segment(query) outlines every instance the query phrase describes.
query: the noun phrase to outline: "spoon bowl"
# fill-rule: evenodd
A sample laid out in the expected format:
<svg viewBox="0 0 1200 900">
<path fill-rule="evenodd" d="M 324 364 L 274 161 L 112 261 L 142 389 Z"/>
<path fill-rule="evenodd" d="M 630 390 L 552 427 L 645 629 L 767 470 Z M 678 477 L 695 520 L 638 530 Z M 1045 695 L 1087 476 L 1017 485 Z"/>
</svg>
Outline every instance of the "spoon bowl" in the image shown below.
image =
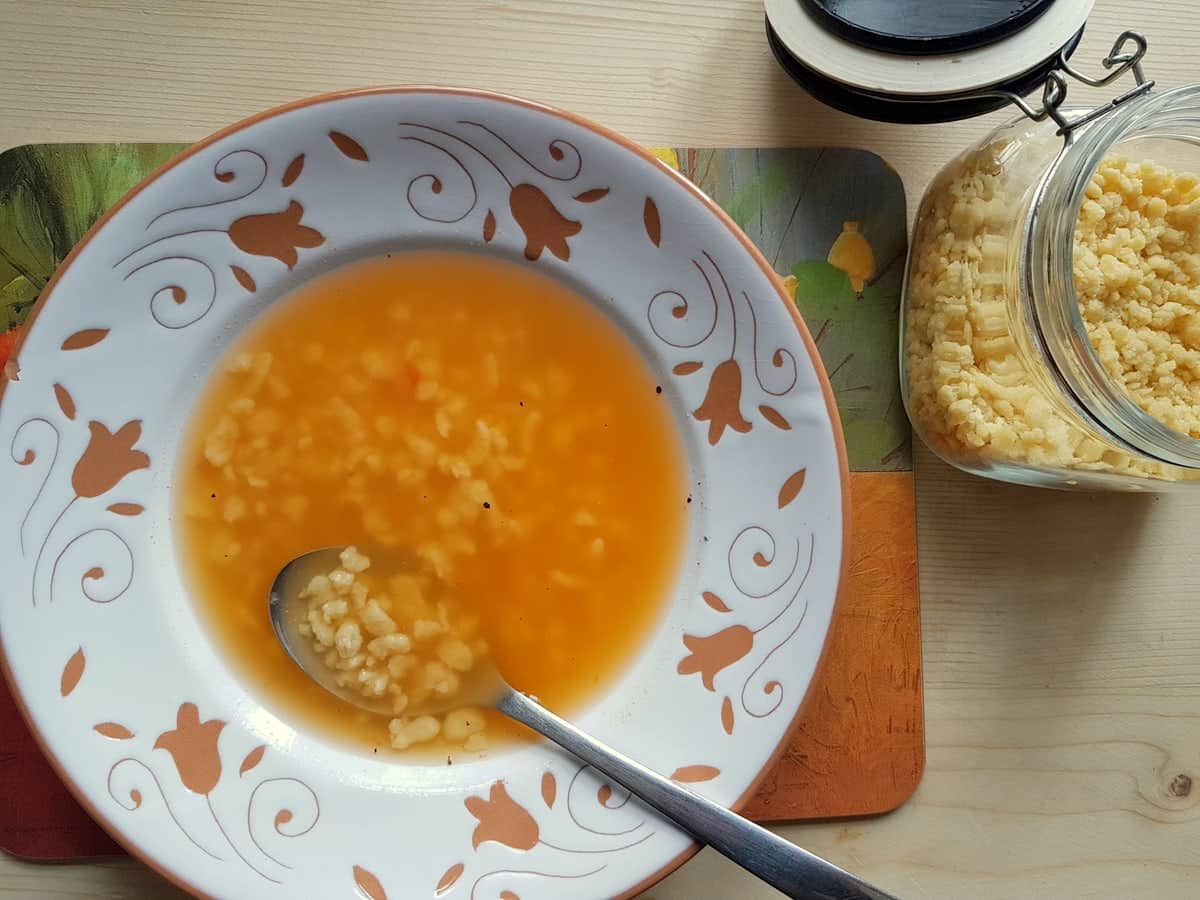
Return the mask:
<svg viewBox="0 0 1200 900">
<path fill-rule="evenodd" d="M 311 678 L 326 690 L 353 705 L 379 715 L 395 715 L 389 699 L 372 697 L 338 684 L 335 671 L 326 666 L 312 643 L 299 631 L 306 618 L 307 608 L 300 594 L 314 575 L 331 571 L 339 566 L 339 554 L 345 547 L 331 546 L 310 551 L 292 560 L 282 568 L 273 581 L 268 598 L 268 613 L 276 636 L 288 656 Z M 488 658 L 484 657 L 476 660 L 471 670 L 460 675 L 460 688 L 453 697 L 440 697 L 435 694 L 420 702 L 410 704 L 404 711 L 405 716 L 440 715 L 459 708 L 476 707 L 495 708 L 505 692 L 512 690 Z M 394 572 L 415 571 L 419 568 L 415 557 L 402 551 L 369 545 L 357 545 L 362 552 L 379 563 L 379 568 Z"/>
</svg>

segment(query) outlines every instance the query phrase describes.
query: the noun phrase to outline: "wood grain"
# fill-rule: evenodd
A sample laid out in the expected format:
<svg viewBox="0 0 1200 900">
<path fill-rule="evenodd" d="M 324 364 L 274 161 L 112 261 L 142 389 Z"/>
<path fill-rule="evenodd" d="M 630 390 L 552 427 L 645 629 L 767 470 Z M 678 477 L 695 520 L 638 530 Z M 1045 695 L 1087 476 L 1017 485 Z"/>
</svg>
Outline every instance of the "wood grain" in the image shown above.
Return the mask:
<svg viewBox="0 0 1200 900">
<path fill-rule="evenodd" d="M 916 456 L 928 741 L 927 773 L 913 800 L 888 817 L 853 823 L 788 826 L 781 833 L 907 897 L 929 900 L 1036 898 L 1182 900 L 1200 895 L 1200 556 L 1195 550 L 1200 494 L 1152 497 L 1064 495 L 996 485 L 955 473 L 922 450 Z M 786 81 L 765 49 L 759 0 L 575 0 L 463 0 L 455 3 L 281 2 L 154 4 L 147 0 L 0 2 L 0 147 L 41 140 L 190 140 L 262 107 L 327 89 L 388 82 L 433 82 L 482 86 L 524 94 L 592 116 L 648 144 L 683 146 L 849 145 L 875 150 L 897 168 L 906 183 L 911 212 L 933 172 L 1005 114 L 946 126 L 908 127 L 864 123 L 822 108 Z M 1164 86 L 1195 82 L 1200 13 L 1190 0 L 1098 0 L 1077 60 L 1098 61 L 1119 29 L 1138 26 L 1152 42 L 1146 70 Z M 40 868 L 0 857 L 0 898 L 179 897 L 135 863 Z M 711 897 L 765 898 L 777 896 L 708 851 L 647 894 L 657 900 Z"/>
</svg>

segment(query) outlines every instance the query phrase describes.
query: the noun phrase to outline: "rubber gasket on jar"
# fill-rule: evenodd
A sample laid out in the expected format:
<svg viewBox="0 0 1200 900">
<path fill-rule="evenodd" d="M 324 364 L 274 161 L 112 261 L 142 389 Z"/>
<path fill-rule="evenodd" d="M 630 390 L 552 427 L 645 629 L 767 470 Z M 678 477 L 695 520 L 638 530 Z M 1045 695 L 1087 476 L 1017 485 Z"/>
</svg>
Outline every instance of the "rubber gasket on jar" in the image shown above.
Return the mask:
<svg viewBox="0 0 1200 900">
<path fill-rule="evenodd" d="M 804 0 L 763 0 L 768 22 L 778 42 L 801 67 L 843 88 L 874 95 L 933 101 L 990 87 L 999 87 L 1040 68 L 1078 37 L 1094 4 L 1094 0 L 1056 0 L 1046 11 L 1018 31 L 989 44 L 960 52 L 933 54 L 909 54 L 889 53 L 856 44 L 837 35 L 810 10 Z"/>
</svg>

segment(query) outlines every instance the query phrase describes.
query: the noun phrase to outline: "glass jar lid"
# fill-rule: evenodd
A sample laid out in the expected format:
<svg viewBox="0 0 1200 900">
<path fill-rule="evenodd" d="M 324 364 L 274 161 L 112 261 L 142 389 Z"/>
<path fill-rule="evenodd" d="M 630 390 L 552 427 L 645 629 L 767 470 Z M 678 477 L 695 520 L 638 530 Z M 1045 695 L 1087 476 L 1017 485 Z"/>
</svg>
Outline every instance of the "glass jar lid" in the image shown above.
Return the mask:
<svg viewBox="0 0 1200 900">
<path fill-rule="evenodd" d="M 980 115 L 1039 88 L 1056 68 L 1075 51 L 1094 0 L 888 0 L 764 0 L 769 44 L 781 65 L 800 85 L 826 104 L 864 118 L 910 123 L 950 121 Z"/>
</svg>

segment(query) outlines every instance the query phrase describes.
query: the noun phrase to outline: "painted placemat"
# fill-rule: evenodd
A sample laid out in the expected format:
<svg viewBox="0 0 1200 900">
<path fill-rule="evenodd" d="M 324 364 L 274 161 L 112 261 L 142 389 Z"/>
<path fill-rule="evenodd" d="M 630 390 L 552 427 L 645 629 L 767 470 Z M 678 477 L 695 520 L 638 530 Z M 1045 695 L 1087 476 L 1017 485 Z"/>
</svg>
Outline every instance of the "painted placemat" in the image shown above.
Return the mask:
<svg viewBox="0 0 1200 900">
<path fill-rule="evenodd" d="M 658 149 L 654 153 L 713 197 L 751 237 L 779 273 L 811 329 L 830 376 L 846 436 L 851 472 L 852 532 L 848 576 L 832 628 L 829 647 L 795 736 L 746 812 L 760 821 L 868 815 L 894 809 L 912 794 L 924 768 L 924 728 L 914 500 L 909 429 L 902 408 L 897 377 L 898 308 L 905 250 L 905 198 L 899 177 L 874 154 L 850 149 L 758 150 L 700 149 Z M 26 145 L 0 154 L 0 370 L 17 331 L 58 264 L 97 218 L 143 177 L 184 148 L 183 144 Z M 5 686 L 0 684 L 0 848 L 35 859 L 65 859 L 122 852 L 72 799 L 38 750 Z"/>
</svg>

